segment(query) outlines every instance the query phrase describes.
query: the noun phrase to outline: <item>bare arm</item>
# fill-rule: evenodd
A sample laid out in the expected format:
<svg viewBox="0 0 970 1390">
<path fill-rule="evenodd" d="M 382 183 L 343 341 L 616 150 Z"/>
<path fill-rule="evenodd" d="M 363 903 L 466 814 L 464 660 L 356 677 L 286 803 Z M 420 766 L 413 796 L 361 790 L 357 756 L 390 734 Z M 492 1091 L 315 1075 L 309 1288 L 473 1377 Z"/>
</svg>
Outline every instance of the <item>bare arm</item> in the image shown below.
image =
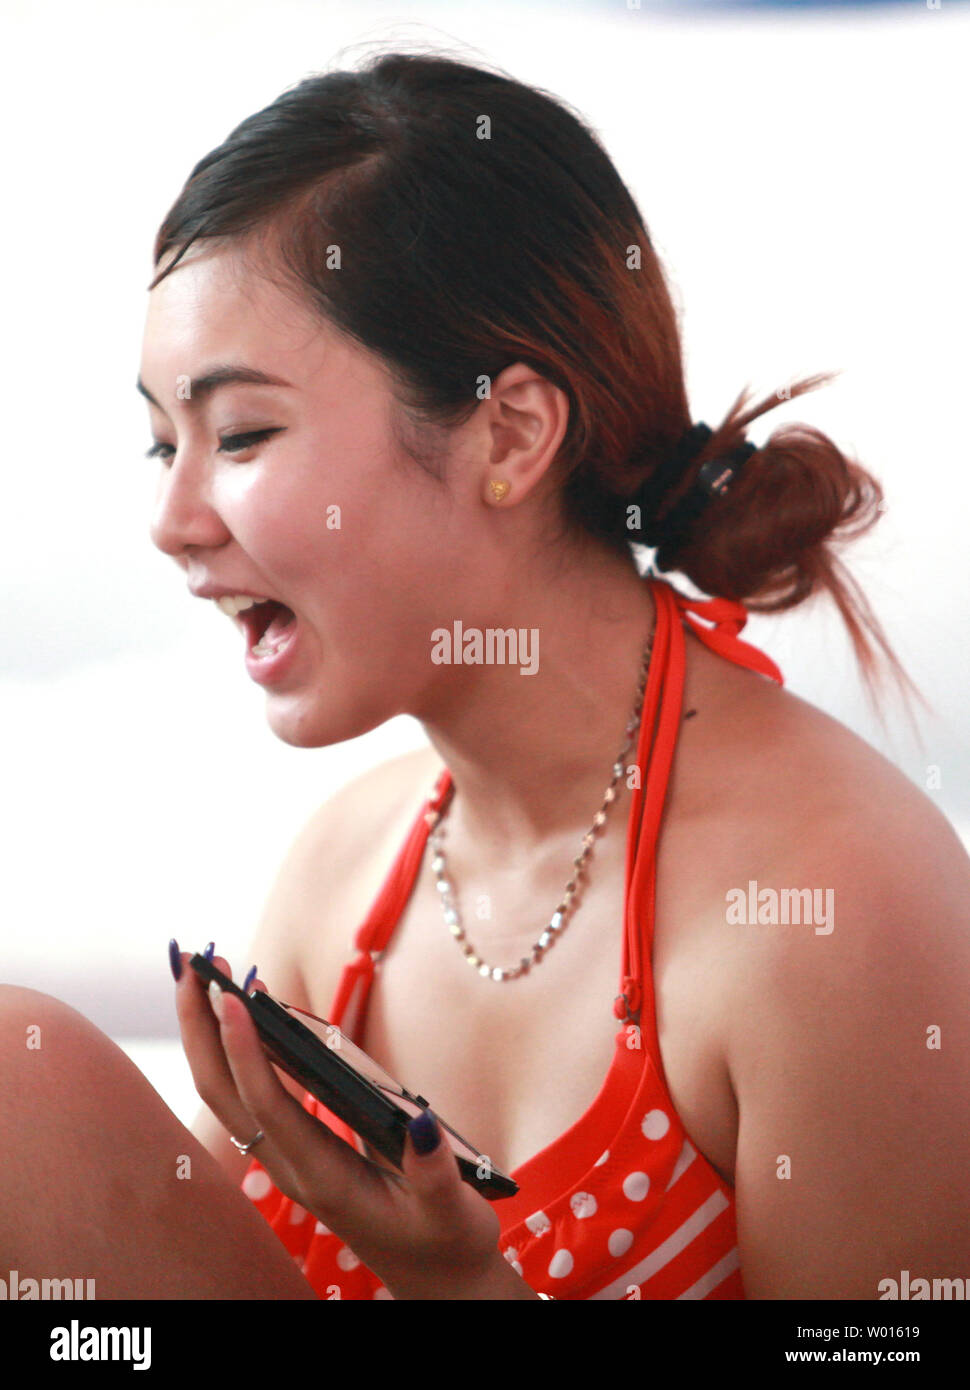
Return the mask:
<svg viewBox="0 0 970 1390">
<path fill-rule="evenodd" d="M 903 808 L 882 805 L 863 820 L 843 816 L 774 876 L 772 882 L 834 890 L 835 925 L 828 935 L 804 925 L 734 926 L 751 971 L 739 997 L 727 1058 L 740 1110 L 735 1188 L 742 1275 L 749 1298 L 874 1299 L 890 1296 L 904 1269 L 913 1277 L 952 1279 L 970 1274 L 970 861 L 944 817 L 922 799 Z"/>
</svg>

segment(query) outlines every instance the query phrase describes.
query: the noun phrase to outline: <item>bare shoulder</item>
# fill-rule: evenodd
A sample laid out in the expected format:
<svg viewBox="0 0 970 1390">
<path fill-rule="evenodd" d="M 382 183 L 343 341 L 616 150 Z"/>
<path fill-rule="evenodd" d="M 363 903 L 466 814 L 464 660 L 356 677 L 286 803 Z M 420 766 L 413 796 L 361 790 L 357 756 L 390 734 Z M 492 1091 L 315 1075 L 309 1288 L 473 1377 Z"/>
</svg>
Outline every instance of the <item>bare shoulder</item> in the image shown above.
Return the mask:
<svg viewBox="0 0 970 1390">
<path fill-rule="evenodd" d="M 380 849 L 384 836 L 397 831 L 404 817 L 410 824 L 425 799 L 431 794 L 434 783 L 444 766 L 436 751 L 429 745 L 391 758 L 363 772 L 346 783 L 314 813 L 303 832 L 307 845 L 315 855 L 320 850 L 325 851 L 324 860 L 339 856 L 348 867 Z"/>
<path fill-rule="evenodd" d="M 846 1049 L 855 1045 L 849 1034 L 873 1023 L 859 1001 L 901 993 L 906 1010 L 919 1011 L 918 978 L 930 988 L 970 989 L 970 858 L 952 825 L 931 797 L 882 754 L 835 718 L 776 684 L 693 648 L 684 703 L 698 712 L 682 726 L 672 782 L 672 816 L 665 846 L 683 913 L 690 961 L 716 960 L 719 984 L 709 1001 L 713 1036 L 737 1091 L 747 1073 L 757 1077 L 768 1037 L 784 1052 L 786 1031 L 797 1025 L 811 1038 L 821 1023 L 818 998 L 842 1001 L 824 1026 L 842 1030 Z"/>
<path fill-rule="evenodd" d="M 847 970 L 850 935 L 861 954 L 892 943 L 897 961 L 911 949 L 950 948 L 968 964 L 970 883 L 970 859 L 953 826 L 931 797 L 880 752 L 832 716 L 771 682 L 744 674 L 742 686 L 734 687 L 720 715 L 709 720 L 710 766 L 722 789 L 717 808 L 721 847 L 717 866 L 726 891 L 745 889 L 749 916 L 756 894 L 765 889 L 762 926 L 782 904 L 772 896 L 786 889 L 829 895 L 836 925 L 830 931 L 754 933 L 747 938 L 752 954 L 764 957 L 765 968 L 803 953 L 811 936 L 835 935 L 842 925 L 842 945 L 827 954 Z"/>
<path fill-rule="evenodd" d="M 735 697 L 720 733 L 722 796 L 708 826 L 721 832 L 707 884 L 709 908 L 704 941 L 717 944 L 724 1003 L 720 1036 L 739 1114 L 735 1176 L 743 1272 L 749 1297 L 872 1298 L 902 1270 L 944 1275 L 970 1257 L 970 1198 L 964 1190 L 970 1143 L 963 1117 L 970 1102 L 970 860 L 951 824 L 928 795 L 875 749 L 837 721 L 796 697 L 757 681 Z M 925 1180 L 931 1153 L 933 1180 Z"/>
<path fill-rule="evenodd" d="M 742 784 L 763 845 L 778 865 L 811 872 L 828 867 L 864 886 L 870 896 L 879 894 L 881 884 L 897 895 L 904 883 L 918 880 L 924 893 L 930 879 L 960 898 L 970 886 L 970 860 L 952 824 L 928 794 L 878 750 L 833 717 L 791 693 L 763 681 L 750 707 L 747 725 L 737 729 L 750 753 L 745 758 L 736 745 Z"/>
<path fill-rule="evenodd" d="M 696 653 L 696 641 L 684 706 L 695 700 L 700 718 L 684 725 L 681 742 L 693 741 L 692 765 L 702 768 L 701 776 L 687 776 L 684 796 L 691 819 L 712 813 L 719 819 L 719 838 L 738 862 L 759 856 L 768 864 L 809 870 L 835 856 L 846 865 L 855 862 L 871 884 L 881 873 L 897 880 L 901 863 L 934 874 L 946 869 L 966 889 L 970 861 L 954 829 L 935 802 L 884 755 L 834 717 L 771 681 L 730 664 L 707 651 Z M 714 802 L 711 785 L 722 793 Z"/>
<path fill-rule="evenodd" d="M 430 745 L 395 757 L 361 773 L 339 789 L 312 814 L 295 840 L 281 871 L 278 897 L 288 914 L 291 948 L 302 979 L 306 1007 L 321 1006 L 321 999 L 332 994 L 340 969 L 353 951 L 353 940 L 394 857 L 444 765 Z"/>
</svg>

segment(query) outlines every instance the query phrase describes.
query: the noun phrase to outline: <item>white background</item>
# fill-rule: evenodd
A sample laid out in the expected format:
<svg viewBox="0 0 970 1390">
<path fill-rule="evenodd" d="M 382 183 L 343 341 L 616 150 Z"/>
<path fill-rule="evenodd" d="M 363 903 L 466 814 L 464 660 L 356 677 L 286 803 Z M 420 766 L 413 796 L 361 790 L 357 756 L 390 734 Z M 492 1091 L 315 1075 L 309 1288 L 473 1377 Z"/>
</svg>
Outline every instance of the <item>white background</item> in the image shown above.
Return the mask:
<svg viewBox="0 0 970 1390">
<path fill-rule="evenodd" d="M 197 950 L 210 938 L 237 966 L 283 854 L 306 816 L 357 770 L 425 740 L 415 721 L 398 719 L 363 739 L 326 750 L 296 750 L 278 742 L 265 724 L 262 692 L 246 675 L 238 632 L 210 606 L 191 599 L 173 562 L 152 548 L 147 531 L 156 464 L 142 458 L 150 439 L 146 406 L 135 390 L 154 231 L 195 162 L 243 119 L 311 72 L 353 64 L 370 46 L 442 49 L 466 61 L 491 63 L 564 99 L 592 122 L 639 203 L 682 308 L 693 419 L 717 423 L 746 382 L 760 395 L 806 374 L 841 367 L 838 382 L 757 420 L 748 433 L 756 443 L 788 419 L 817 425 L 883 481 L 889 512 L 876 531 L 848 556 L 902 660 L 936 708 L 917 745 L 892 703 L 885 731 L 867 709 L 846 638 L 824 600 L 780 618 L 753 618 L 744 634 L 779 661 L 790 688 L 863 733 L 924 788 L 935 766 L 941 785 L 928 791 L 970 843 L 967 623 L 966 247 L 965 150 L 969 10 L 953 3 L 775 12 L 670 5 L 332 4 L 306 2 L 13 4 L 5 6 L 3 289 L 5 410 L 0 514 L 2 853 L 0 977 L 64 997 L 132 1050 L 183 1117 L 197 1107 L 177 1048 L 155 1063 L 133 1039 L 176 1037 L 166 942 Z"/>
</svg>

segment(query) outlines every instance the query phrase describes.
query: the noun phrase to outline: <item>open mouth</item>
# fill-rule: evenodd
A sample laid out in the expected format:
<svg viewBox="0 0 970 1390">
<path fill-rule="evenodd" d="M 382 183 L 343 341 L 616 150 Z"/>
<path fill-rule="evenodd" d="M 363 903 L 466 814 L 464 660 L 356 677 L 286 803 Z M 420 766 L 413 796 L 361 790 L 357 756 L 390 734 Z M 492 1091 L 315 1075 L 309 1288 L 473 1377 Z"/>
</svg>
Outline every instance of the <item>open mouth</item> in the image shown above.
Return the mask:
<svg viewBox="0 0 970 1390">
<path fill-rule="evenodd" d="M 245 630 L 250 651 L 257 647 L 264 651 L 271 650 L 285 639 L 296 620 L 295 615 L 287 606 L 275 600 L 266 600 L 243 610 L 238 616 L 238 620 Z"/>
</svg>

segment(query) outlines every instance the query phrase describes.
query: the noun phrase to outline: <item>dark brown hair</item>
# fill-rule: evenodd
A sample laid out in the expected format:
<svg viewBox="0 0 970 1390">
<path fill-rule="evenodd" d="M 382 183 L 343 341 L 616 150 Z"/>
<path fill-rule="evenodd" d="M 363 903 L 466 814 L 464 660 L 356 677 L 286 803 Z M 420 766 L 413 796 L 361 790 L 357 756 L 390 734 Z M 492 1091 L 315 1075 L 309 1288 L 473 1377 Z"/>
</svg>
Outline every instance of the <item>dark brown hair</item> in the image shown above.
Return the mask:
<svg viewBox="0 0 970 1390">
<path fill-rule="evenodd" d="M 323 316 L 385 362 L 407 418 L 429 432 L 459 424 L 475 410 L 479 383 L 522 361 L 562 389 L 570 403 L 569 428 L 558 458 L 563 522 L 621 549 L 630 545 L 624 502 L 670 452 L 691 424 L 677 319 L 665 276 L 638 208 L 595 134 L 563 101 L 502 74 L 439 55 L 390 52 L 372 57 L 358 69 L 311 75 L 243 122 L 195 167 L 156 235 L 154 262 L 178 252 L 151 284 L 158 284 L 197 239 L 262 240 L 287 284 Z M 677 569 L 705 593 L 740 600 L 754 612 L 779 612 L 827 589 L 845 620 L 871 695 L 877 646 L 902 685 L 915 692 L 858 587 L 841 565 L 833 547 L 870 529 L 881 511 L 882 492 L 875 479 L 820 432 L 804 424 L 781 426 L 749 459 L 735 484 L 705 510 L 676 557 Z M 828 380 L 824 374 L 802 380 L 748 408 L 745 390 L 671 493 L 670 506 L 686 491 L 704 462 L 738 445 L 750 420 Z"/>
</svg>

